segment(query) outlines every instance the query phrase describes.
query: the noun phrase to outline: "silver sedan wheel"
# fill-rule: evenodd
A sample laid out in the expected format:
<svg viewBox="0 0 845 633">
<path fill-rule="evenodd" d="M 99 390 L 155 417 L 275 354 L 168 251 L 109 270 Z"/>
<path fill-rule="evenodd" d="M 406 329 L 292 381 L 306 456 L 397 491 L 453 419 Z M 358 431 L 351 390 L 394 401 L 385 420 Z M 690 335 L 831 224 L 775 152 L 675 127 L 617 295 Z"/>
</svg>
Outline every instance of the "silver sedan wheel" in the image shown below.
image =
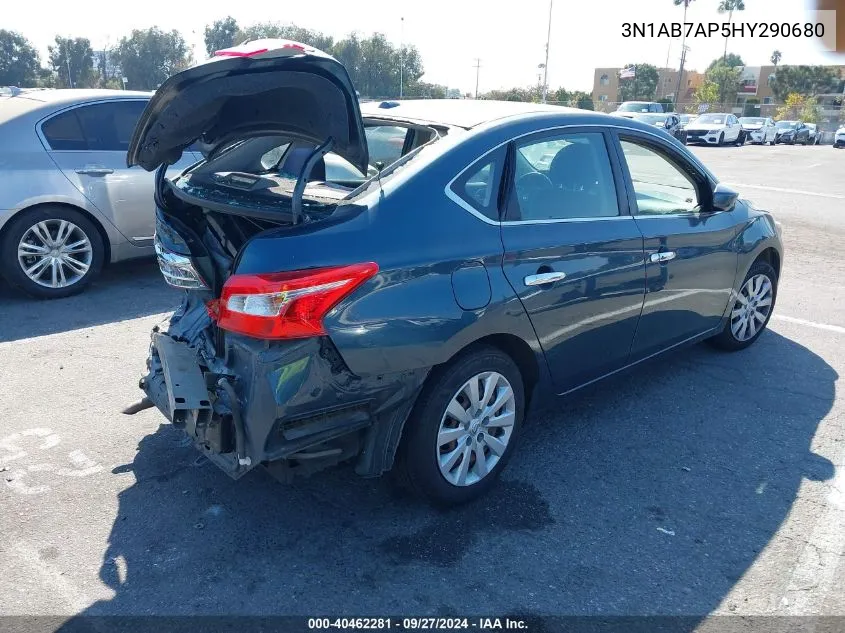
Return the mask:
<svg viewBox="0 0 845 633">
<path fill-rule="evenodd" d="M 740 291 L 731 314 L 731 331 L 735 339 L 740 342 L 744 342 L 754 337 L 764 326 L 772 308 L 773 286 L 769 277 L 763 274 L 758 274 L 747 280 Z"/>
<path fill-rule="evenodd" d="M 41 286 L 52 288 L 63 288 L 77 283 L 89 270 L 93 257 L 93 248 L 90 240 L 83 230 L 73 223 L 62 219 L 51 219 L 38 222 L 29 228 L 23 235 L 18 245 L 18 258 L 21 268 L 30 280 Z"/>
<path fill-rule="evenodd" d="M 490 473 L 504 454 L 512 434 L 516 416 L 516 404 L 514 392 L 508 380 L 498 372 L 483 372 L 473 377 L 464 384 L 452 398 L 441 420 L 437 438 L 436 454 L 441 474 L 451 484 L 457 486 L 469 486 L 478 482 Z"/>
</svg>

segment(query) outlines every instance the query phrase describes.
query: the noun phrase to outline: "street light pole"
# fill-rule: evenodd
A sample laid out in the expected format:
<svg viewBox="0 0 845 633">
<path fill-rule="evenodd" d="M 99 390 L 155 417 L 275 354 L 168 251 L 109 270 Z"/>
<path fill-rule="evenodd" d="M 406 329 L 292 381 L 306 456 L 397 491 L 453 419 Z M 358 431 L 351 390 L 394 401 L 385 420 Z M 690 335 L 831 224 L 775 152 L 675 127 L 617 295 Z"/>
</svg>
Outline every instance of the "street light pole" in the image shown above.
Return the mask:
<svg viewBox="0 0 845 633">
<path fill-rule="evenodd" d="M 542 97 L 542 102 L 546 104 L 548 84 L 548 71 L 549 49 L 552 16 L 553 0 L 549 0 L 549 16 L 548 23 L 547 40 L 545 48 L 544 76 L 543 80 Z"/>
<path fill-rule="evenodd" d="M 476 78 L 475 97 L 476 101 L 478 98 L 479 82 L 479 73 L 481 65 L 481 59 L 476 57 L 476 62 L 475 66 L 476 70 Z"/>
<path fill-rule="evenodd" d="M 400 83 L 399 98 L 401 99 L 403 96 L 403 84 L 404 62 L 404 17 L 400 17 L 400 22 Z"/>
</svg>

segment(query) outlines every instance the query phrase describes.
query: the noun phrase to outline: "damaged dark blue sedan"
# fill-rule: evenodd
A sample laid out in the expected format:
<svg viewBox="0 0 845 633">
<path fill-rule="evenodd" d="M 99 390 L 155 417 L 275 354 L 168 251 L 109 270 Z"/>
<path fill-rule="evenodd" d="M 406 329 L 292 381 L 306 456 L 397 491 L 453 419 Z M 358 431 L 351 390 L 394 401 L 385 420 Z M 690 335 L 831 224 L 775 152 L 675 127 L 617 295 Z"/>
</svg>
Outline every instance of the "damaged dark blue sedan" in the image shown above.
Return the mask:
<svg viewBox="0 0 845 633">
<path fill-rule="evenodd" d="M 676 347 L 707 339 L 727 350 L 745 349 L 763 333 L 774 308 L 782 259 L 779 223 L 722 185 L 689 151 L 661 130 L 633 120 L 538 104 L 453 100 L 359 103 L 345 68 L 330 56 L 299 43 L 263 40 L 220 51 L 210 61 L 174 76 L 159 88 L 139 122 L 128 153 L 128 164 L 158 171 L 156 248 L 163 277 L 186 294 L 166 330 L 154 330 L 142 400 L 127 412 L 154 405 L 174 424 L 183 428 L 207 457 L 235 478 L 262 464 L 282 480 L 351 460 L 359 476 L 372 477 L 396 468 L 412 489 L 436 504 L 455 504 L 475 498 L 491 486 L 515 449 L 528 409 Z M 163 175 L 188 147 L 201 149 L 206 158 L 171 180 Z"/>
</svg>

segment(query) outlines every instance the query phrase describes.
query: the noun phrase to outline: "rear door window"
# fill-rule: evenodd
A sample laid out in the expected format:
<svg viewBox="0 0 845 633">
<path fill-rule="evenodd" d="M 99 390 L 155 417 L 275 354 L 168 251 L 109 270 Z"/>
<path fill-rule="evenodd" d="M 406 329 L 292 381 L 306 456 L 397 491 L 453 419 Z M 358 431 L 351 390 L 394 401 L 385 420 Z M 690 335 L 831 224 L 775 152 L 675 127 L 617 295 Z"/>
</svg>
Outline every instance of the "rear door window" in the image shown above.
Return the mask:
<svg viewBox="0 0 845 633">
<path fill-rule="evenodd" d="M 133 131 L 146 105 L 146 101 L 115 101 L 89 105 L 76 108 L 77 115 L 81 124 L 88 146 L 88 150 L 103 151 L 127 151 Z"/>
</svg>

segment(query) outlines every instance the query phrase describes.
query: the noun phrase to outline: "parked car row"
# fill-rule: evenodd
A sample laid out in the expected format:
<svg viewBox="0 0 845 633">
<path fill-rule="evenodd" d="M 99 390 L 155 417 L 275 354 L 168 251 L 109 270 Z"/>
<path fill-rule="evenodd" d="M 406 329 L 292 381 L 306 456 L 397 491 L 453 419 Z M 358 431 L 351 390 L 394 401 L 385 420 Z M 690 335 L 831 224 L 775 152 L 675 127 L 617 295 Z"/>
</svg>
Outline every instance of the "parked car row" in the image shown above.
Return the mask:
<svg viewBox="0 0 845 633">
<path fill-rule="evenodd" d="M 657 102 L 623 102 L 613 114 L 627 118 L 637 119 L 664 129 L 671 135 L 684 143 L 691 143 L 713 145 L 736 144 L 741 145 L 748 141 L 755 144 L 774 145 L 778 143 L 810 145 L 819 144 L 822 136 L 817 125 L 796 120 L 784 120 L 776 122 L 771 117 L 738 117 L 731 113 L 705 113 L 698 116 L 663 111 L 663 105 Z"/>
</svg>

